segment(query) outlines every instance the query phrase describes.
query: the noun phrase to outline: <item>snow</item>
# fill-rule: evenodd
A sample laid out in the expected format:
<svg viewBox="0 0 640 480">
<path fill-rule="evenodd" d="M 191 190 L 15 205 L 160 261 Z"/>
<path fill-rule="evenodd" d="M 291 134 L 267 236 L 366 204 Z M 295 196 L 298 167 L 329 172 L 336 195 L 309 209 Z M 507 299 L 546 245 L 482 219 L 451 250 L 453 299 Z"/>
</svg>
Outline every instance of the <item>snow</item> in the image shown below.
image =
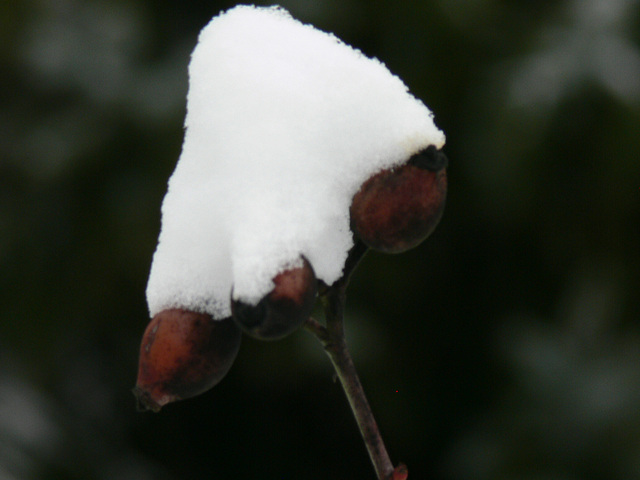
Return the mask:
<svg viewBox="0 0 640 480">
<path fill-rule="evenodd" d="M 201 32 L 189 66 L 190 81 L 183 148 L 162 206 L 162 226 L 146 292 L 151 316 L 166 308 L 183 308 L 211 314 L 216 320 L 230 316 L 230 296 L 255 305 L 273 287 L 272 278 L 278 273 L 299 263 L 302 254 L 311 262 L 317 277 L 330 285 L 340 277 L 349 248 L 354 244 L 349 226 L 349 207 L 353 196 L 368 177 L 381 170 L 402 164 L 413 154 L 431 145 L 442 148 L 446 137 L 434 124 L 430 110 L 408 92 L 407 87 L 378 60 L 368 58 L 332 35 L 295 20 L 281 7 L 238 6 L 215 17 Z"/>
</svg>

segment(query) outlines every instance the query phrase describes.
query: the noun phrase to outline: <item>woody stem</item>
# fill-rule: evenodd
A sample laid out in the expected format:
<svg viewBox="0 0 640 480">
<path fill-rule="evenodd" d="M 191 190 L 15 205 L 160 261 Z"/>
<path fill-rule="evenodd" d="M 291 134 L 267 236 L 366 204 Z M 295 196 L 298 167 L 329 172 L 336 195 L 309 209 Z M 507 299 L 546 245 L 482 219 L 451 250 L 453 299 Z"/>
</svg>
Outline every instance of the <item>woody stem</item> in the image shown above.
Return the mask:
<svg viewBox="0 0 640 480">
<path fill-rule="evenodd" d="M 394 470 L 377 425 L 356 370 L 346 343 L 344 332 L 344 308 L 346 297 L 345 293 L 351 274 L 368 249 L 359 242 L 351 251 L 347 259 L 343 276 L 322 293 L 326 322 L 325 326 L 311 317 L 304 327 L 318 338 L 332 363 L 348 400 L 379 480 L 386 480 L 390 478 Z"/>
</svg>

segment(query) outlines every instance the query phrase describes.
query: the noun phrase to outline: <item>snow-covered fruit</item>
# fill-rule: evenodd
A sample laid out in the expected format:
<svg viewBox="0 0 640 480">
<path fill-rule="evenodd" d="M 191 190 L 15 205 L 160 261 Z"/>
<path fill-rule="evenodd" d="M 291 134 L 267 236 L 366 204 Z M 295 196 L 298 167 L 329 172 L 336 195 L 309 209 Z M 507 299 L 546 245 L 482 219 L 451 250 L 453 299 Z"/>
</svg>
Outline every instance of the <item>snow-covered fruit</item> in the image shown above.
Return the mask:
<svg viewBox="0 0 640 480">
<path fill-rule="evenodd" d="M 354 194 L 366 180 L 382 170 L 397 167 L 412 155 L 432 145 L 439 149 L 445 145 L 445 134 L 435 125 L 433 114 L 423 102 L 411 95 L 406 85 L 377 59 L 370 58 L 331 35 L 294 19 L 283 9 L 239 5 L 215 17 L 200 33 L 198 43 L 191 56 L 183 148 L 162 204 L 162 224 L 147 286 L 148 307 L 152 316 L 167 308 L 182 308 L 209 313 L 216 319 L 231 317 L 230 295 L 254 304 L 272 290 L 272 279 L 285 263 L 294 262 L 301 252 L 310 260 L 318 280 L 329 286 L 341 278 L 353 239 L 349 226 L 349 208 Z"/>
<path fill-rule="evenodd" d="M 139 407 L 157 412 L 166 404 L 198 395 L 216 385 L 228 372 L 238 352 L 241 339 L 241 332 L 231 318 L 214 321 L 210 315 L 179 309 L 169 309 L 156 314 L 148 325 L 144 333 L 140 349 L 138 376 L 136 385 L 133 391 L 138 401 Z"/>
<path fill-rule="evenodd" d="M 313 268 L 307 259 L 302 256 L 302 266 L 288 269 L 280 273 L 273 278 L 274 288 L 255 305 L 243 302 L 232 298 L 232 307 L 233 317 L 241 328 L 248 334 L 256 338 L 266 340 L 273 340 L 281 338 L 291 333 L 302 325 L 309 316 L 313 308 L 317 292 L 317 281 Z"/>
<path fill-rule="evenodd" d="M 437 225 L 442 215 L 445 203 L 447 188 L 446 168 L 448 163 L 446 156 L 432 145 L 410 158 L 408 162 L 394 169 L 386 169 L 369 178 L 361 187 L 354 197 L 350 209 L 351 228 L 366 245 L 375 250 L 387 253 L 399 253 L 415 247 L 430 235 Z"/>
</svg>

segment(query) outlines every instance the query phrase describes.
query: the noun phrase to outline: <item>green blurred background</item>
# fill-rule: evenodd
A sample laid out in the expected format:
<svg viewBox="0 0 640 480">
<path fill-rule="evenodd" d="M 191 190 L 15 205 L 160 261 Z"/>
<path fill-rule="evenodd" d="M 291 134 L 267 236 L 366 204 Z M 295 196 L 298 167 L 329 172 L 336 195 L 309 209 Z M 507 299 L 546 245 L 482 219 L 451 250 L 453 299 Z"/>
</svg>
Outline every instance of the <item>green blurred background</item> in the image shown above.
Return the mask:
<svg viewBox="0 0 640 480">
<path fill-rule="evenodd" d="M 349 289 L 347 332 L 352 352 L 393 460 L 407 462 L 412 479 L 640 479 L 640 0 L 478 1 L 292 0 L 281 2 L 296 17 L 331 32 L 387 64 L 434 111 L 437 124 L 446 132 L 450 190 L 444 217 L 435 234 L 419 248 L 399 256 L 367 255 Z M 140 337 L 147 323 L 145 284 L 159 228 L 160 202 L 181 148 L 189 56 L 201 27 L 231 2 L 128 0 L 8 0 L 0 8 L 0 480 L 17 479 L 374 479 L 374 475 L 346 400 L 318 343 L 304 330 L 274 344 L 245 339 L 231 373 L 213 391 L 155 414 L 136 412 L 133 394 Z"/>
</svg>

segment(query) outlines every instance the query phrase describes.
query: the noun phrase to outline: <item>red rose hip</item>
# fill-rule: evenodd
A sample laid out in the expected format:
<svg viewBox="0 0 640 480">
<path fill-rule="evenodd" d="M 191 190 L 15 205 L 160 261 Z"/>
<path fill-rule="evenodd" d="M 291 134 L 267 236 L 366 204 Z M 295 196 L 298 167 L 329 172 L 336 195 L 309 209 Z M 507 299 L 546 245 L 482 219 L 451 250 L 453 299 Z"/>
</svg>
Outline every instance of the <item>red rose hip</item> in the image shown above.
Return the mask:
<svg viewBox="0 0 640 480">
<path fill-rule="evenodd" d="M 192 397 L 204 392 L 219 382 L 229 370 L 238 352 L 241 338 L 241 332 L 231 318 L 214 321 L 210 315 L 179 309 L 169 309 L 156 314 L 148 325 L 144 333 L 140 349 L 138 376 L 136 386 L 133 391 L 138 400 L 139 408 L 159 411 L 161 407 L 171 402 Z"/>
<path fill-rule="evenodd" d="M 254 306 L 232 298 L 232 307 L 233 317 L 241 328 L 249 335 L 262 340 L 273 340 L 282 338 L 300 327 L 309 316 L 313 308 L 317 292 L 317 281 L 311 264 L 303 257 L 302 266 L 286 270 L 273 278 L 274 288 Z"/>
<path fill-rule="evenodd" d="M 433 145 L 414 156 L 405 164 L 397 168 L 380 172 L 367 180 L 353 198 L 350 210 L 351 229 L 370 248 L 386 253 L 399 253 L 415 247 L 430 235 L 438 224 L 443 212 L 447 191 L 446 156 Z"/>
</svg>

